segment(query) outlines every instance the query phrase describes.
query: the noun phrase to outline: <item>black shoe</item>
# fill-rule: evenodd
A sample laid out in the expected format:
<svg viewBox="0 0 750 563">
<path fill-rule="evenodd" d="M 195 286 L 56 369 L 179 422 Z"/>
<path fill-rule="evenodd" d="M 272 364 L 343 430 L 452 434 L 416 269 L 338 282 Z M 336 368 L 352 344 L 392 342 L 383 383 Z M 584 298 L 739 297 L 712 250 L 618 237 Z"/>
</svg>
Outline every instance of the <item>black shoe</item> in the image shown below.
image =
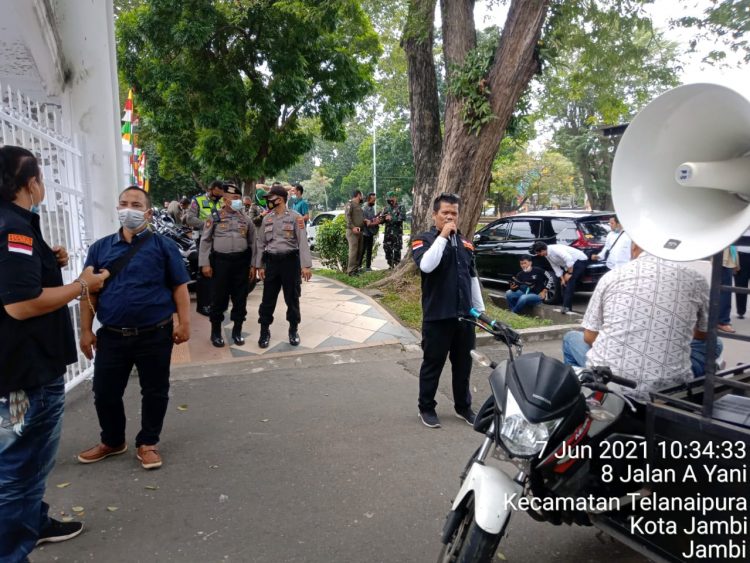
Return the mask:
<svg viewBox="0 0 750 563">
<path fill-rule="evenodd" d="M 232 338 L 235 345 L 241 346 L 245 344 L 245 340 L 242 336 L 242 323 L 235 323 L 232 332 Z"/>
<path fill-rule="evenodd" d="M 440 428 L 441 426 L 438 416 L 434 410 L 428 411 L 419 411 L 419 417 L 422 423 L 426 426 L 432 428 Z"/>
<path fill-rule="evenodd" d="M 468 407 L 460 411 L 456 410 L 456 417 L 463 420 L 472 427 L 475 421 L 476 416 L 475 412 L 470 408 L 472 407 Z"/>
<path fill-rule="evenodd" d="M 745 318 L 745 314 L 743 313 L 744 314 L 739 314 L 737 315 L 737 319 L 743 319 Z"/>
<path fill-rule="evenodd" d="M 560 310 L 561 313 L 564 314 L 569 314 L 572 312 L 570 308 L 566 307 L 562 307 Z"/>
<path fill-rule="evenodd" d="M 300 343 L 300 339 L 297 328 L 291 328 L 290 326 L 289 333 L 289 343 L 293 346 L 298 346 Z"/>
<path fill-rule="evenodd" d="M 218 348 L 224 347 L 225 344 L 222 335 L 222 328 L 221 323 L 212 323 L 211 334 L 210 338 L 213 345 Z"/>
<path fill-rule="evenodd" d="M 267 327 L 261 326 L 261 330 L 258 342 L 259 348 L 267 348 L 269 345 L 271 336 L 270 329 Z"/>
<path fill-rule="evenodd" d="M 210 316 L 211 309 L 210 306 L 205 306 L 201 307 L 198 307 L 197 310 L 198 313 L 205 316 Z"/>
<path fill-rule="evenodd" d="M 46 543 L 53 543 L 65 541 L 80 535 L 83 529 L 83 523 L 79 522 L 63 522 L 50 518 L 50 522 L 48 526 L 41 531 L 36 546 Z"/>
</svg>

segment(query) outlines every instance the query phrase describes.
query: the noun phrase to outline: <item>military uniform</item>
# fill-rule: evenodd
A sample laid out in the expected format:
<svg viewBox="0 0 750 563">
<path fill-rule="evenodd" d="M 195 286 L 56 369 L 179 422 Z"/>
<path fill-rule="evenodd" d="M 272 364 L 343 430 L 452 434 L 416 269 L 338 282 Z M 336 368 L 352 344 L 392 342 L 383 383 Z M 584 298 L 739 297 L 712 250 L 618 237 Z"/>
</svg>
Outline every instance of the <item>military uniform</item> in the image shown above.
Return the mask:
<svg viewBox="0 0 750 563">
<path fill-rule="evenodd" d="M 272 323 L 279 292 L 283 288 L 284 299 L 287 306 L 286 318 L 289 323 L 290 343 L 295 345 L 299 343 L 299 336 L 293 343 L 292 334 L 296 334 L 301 318 L 299 303 L 301 292 L 301 268 L 312 268 L 312 260 L 302 216 L 288 208 L 281 214 L 272 212 L 263 217 L 259 235 L 256 243 L 255 264 L 256 268 L 265 268 L 265 275 L 262 302 L 259 308 L 259 322 L 261 326 L 261 341 L 267 346 L 270 335 L 269 327 Z"/>
<path fill-rule="evenodd" d="M 200 246 L 199 267 L 211 266 L 213 270 L 211 289 L 211 309 L 210 318 L 212 325 L 212 342 L 217 346 L 223 345 L 221 334 L 221 326 L 231 296 L 232 303 L 231 320 L 234 321 L 233 338 L 237 344 L 244 344 L 241 335 L 241 327 L 245 319 L 250 267 L 252 263 L 252 253 L 255 242 L 255 229 L 243 212 L 222 208 L 218 213 L 218 219 L 209 218 L 205 224 Z"/>
<path fill-rule="evenodd" d="M 346 221 L 346 236 L 349 250 L 348 255 L 347 273 L 350 275 L 356 274 L 360 266 L 364 249 L 363 236 L 363 230 L 365 226 L 363 211 L 360 203 L 352 199 L 346 204 L 344 213 Z M 354 227 L 359 228 L 359 232 L 354 232 Z"/>
<path fill-rule="evenodd" d="M 406 213 L 404 207 L 399 204 L 393 205 L 387 204 L 383 212 L 386 215 L 390 215 L 391 219 L 385 221 L 384 244 L 384 251 L 388 265 L 392 268 L 398 265 L 401 260 L 401 253 L 403 242 L 403 223 L 406 217 Z"/>
<path fill-rule="evenodd" d="M 192 198 L 191 204 L 186 213 L 185 223 L 193 229 L 202 231 L 208 219 L 218 220 L 218 213 L 222 206 L 222 202 L 221 198 L 215 200 L 204 193 L 203 195 Z M 199 273 L 196 283 L 196 293 L 197 309 L 199 313 L 206 314 L 211 301 L 211 279 L 206 277 Z M 199 237 L 197 245 L 200 249 L 201 238 Z"/>
</svg>

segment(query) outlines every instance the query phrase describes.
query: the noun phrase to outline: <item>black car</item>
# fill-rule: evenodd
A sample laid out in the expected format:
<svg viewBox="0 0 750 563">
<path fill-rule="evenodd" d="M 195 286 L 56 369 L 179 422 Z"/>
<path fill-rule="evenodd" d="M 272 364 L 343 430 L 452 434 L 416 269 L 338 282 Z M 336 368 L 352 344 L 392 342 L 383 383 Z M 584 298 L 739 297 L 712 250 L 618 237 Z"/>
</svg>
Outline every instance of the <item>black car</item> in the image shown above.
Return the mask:
<svg viewBox="0 0 750 563">
<path fill-rule="evenodd" d="M 533 243 L 539 240 L 548 244 L 568 244 L 590 255 L 600 252 L 610 229 L 607 221 L 615 214 L 611 212 L 566 211 L 557 210 L 525 213 L 496 220 L 477 232 L 474 237 L 476 262 L 479 278 L 484 281 L 509 283 L 511 277 L 519 271 L 519 257 L 528 254 Z M 534 257 L 534 265 L 547 271 L 547 295 L 545 302 L 551 304 L 559 303 L 561 299 L 559 281 L 555 276 L 546 258 Z M 576 289 L 580 291 L 592 291 L 607 269 L 603 262 L 590 262 Z"/>
</svg>

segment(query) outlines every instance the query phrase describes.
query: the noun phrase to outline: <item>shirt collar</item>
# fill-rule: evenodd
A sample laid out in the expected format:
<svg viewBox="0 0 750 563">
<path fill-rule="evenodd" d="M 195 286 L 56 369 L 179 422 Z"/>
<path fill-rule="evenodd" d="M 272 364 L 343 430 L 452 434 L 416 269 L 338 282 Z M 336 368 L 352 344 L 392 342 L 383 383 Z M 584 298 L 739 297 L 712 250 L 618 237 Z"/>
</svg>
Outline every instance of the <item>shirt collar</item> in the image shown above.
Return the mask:
<svg viewBox="0 0 750 563">
<path fill-rule="evenodd" d="M 19 215 L 23 220 L 31 224 L 36 230 L 40 230 L 40 216 L 14 203 L 10 202 L 6 202 L 2 201 L 0 205 Z"/>
<path fill-rule="evenodd" d="M 122 242 L 127 244 L 127 243 L 123 237 L 123 231 L 122 227 L 117 231 L 116 235 L 117 239 L 116 242 Z M 149 227 L 147 227 L 140 232 L 134 235 L 134 240 L 136 240 L 140 238 L 146 233 L 150 231 Z"/>
</svg>

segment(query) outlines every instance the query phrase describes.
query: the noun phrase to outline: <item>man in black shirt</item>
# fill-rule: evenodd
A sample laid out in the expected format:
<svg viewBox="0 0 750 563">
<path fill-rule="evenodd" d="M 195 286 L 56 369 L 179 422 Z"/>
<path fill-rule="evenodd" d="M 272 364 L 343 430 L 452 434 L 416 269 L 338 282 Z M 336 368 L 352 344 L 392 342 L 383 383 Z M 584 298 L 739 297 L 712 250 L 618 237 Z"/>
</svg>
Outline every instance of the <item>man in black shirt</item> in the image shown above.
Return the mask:
<svg viewBox="0 0 750 563">
<path fill-rule="evenodd" d="M 511 281 L 510 290 L 506 292 L 506 299 L 509 307 L 512 312 L 520 315 L 526 307 L 532 307 L 543 301 L 546 293 L 546 278 L 545 271 L 538 267 L 533 267 L 532 256 L 523 256 L 520 260 L 521 271 L 517 273 Z"/>
<path fill-rule="evenodd" d="M 412 244 L 413 257 L 421 273 L 422 303 L 423 314 L 422 333 L 423 362 L 420 370 L 418 407 L 420 420 L 428 427 L 439 428 L 440 423 L 435 410 L 437 404 L 435 400 L 440 375 L 448 355 L 451 361 L 455 415 L 473 426 L 475 414 L 471 408 L 469 381 L 472 364 L 470 353 L 475 343 L 475 330 L 472 324 L 459 321 L 459 317 L 470 317 L 470 309 L 485 310 L 474 262 L 473 245 L 458 232 L 457 225 L 461 199 L 454 194 L 443 193 L 433 202 L 433 217 L 434 225 L 430 230 L 415 237 Z"/>
</svg>

